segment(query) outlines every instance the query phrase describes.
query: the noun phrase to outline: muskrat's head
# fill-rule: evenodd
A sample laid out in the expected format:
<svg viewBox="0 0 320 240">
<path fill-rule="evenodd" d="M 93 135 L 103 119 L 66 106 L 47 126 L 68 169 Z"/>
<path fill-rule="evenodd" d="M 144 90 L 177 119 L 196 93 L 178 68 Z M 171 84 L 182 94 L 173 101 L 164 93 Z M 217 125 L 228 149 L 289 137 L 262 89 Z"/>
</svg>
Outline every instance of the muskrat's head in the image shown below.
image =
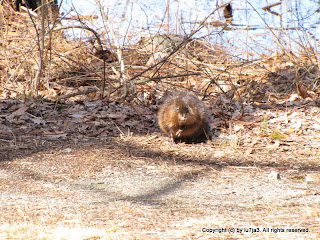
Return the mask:
<svg viewBox="0 0 320 240">
<path fill-rule="evenodd" d="M 187 104 L 182 100 L 178 99 L 174 102 L 174 111 L 176 112 L 179 122 L 183 123 L 188 121 L 188 120 L 194 113 L 193 109 Z"/>
</svg>

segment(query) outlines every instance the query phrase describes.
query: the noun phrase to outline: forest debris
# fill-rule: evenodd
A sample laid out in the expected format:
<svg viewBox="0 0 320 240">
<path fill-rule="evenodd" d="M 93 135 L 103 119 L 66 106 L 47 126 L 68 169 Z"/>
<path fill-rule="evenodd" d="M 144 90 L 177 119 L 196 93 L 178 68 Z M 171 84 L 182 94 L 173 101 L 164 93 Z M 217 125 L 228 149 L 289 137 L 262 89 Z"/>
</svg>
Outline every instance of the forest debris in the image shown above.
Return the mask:
<svg viewBox="0 0 320 240">
<path fill-rule="evenodd" d="M 43 131 L 43 136 L 49 139 L 54 140 L 62 138 L 66 138 L 67 137 L 67 133 L 63 132 L 55 131 L 57 132 L 49 132 L 45 131 L 44 133 Z"/>
<path fill-rule="evenodd" d="M 291 95 L 289 99 L 290 102 L 293 102 L 301 99 L 301 97 L 297 94 L 295 93 Z"/>
<path fill-rule="evenodd" d="M 310 97 L 312 100 L 312 97 L 308 92 L 306 88 L 302 83 L 302 80 L 306 77 L 307 73 L 307 71 L 304 71 L 300 68 L 299 67 L 296 71 L 296 84 L 297 92 L 301 97 L 305 99 L 305 98 Z"/>
<path fill-rule="evenodd" d="M 246 154 L 247 155 L 255 153 L 254 152 L 254 148 L 250 147 L 248 147 L 245 152 Z"/>
<path fill-rule="evenodd" d="M 116 113 L 108 113 L 107 112 L 106 117 L 113 119 L 116 119 L 122 121 L 127 117 L 127 115 L 123 113 L 118 112 Z"/>
<path fill-rule="evenodd" d="M 38 16 L 38 14 L 31 9 L 23 6 L 20 6 L 21 10 L 25 11 L 26 12 L 27 12 L 33 16 L 37 18 Z"/>
<path fill-rule="evenodd" d="M 90 88 L 85 90 L 72 93 L 61 96 L 58 97 L 58 100 L 66 99 L 77 96 L 81 95 L 85 95 L 99 91 L 99 89 L 97 88 Z"/>
<path fill-rule="evenodd" d="M 23 115 L 29 108 L 29 106 L 25 104 L 21 104 L 19 109 L 10 114 L 10 115 L 6 118 L 11 120 L 14 119 L 16 117 Z"/>
<path fill-rule="evenodd" d="M 305 99 L 305 98 L 309 97 L 312 98 L 312 97 L 308 92 L 306 88 L 299 82 L 297 84 L 297 91 L 300 96 Z"/>
<path fill-rule="evenodd" d="M 238 120 L 242 117 L 243 113 L 242 111 L 238 110 L 236 111 L 232 114 L 232 115 L 231 119 L 234 120 Z"/>
</svg>

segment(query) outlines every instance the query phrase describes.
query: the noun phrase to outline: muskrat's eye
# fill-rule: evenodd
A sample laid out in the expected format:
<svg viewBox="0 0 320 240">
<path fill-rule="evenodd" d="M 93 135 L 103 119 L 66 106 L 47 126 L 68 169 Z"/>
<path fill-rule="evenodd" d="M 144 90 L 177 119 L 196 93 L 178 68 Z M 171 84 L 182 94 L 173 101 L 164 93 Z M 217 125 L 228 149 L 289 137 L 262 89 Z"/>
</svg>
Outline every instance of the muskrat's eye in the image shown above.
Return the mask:
<svg viewBox="0 0 320 240">
<path fill-rule="evenodd" d="M 180 129 L 182 130 L 186 128 L 186 125 L 181 125 Z"/>
</svg>

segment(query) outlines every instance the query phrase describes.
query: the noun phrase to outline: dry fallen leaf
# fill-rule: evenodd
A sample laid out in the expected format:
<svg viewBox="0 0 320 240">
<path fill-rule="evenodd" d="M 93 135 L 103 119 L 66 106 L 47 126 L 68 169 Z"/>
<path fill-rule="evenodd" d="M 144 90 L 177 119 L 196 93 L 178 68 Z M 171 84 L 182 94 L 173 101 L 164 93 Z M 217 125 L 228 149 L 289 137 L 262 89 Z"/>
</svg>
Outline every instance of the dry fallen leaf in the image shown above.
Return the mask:
<svg viewBox="0 0 320 240">
<path fill-rule="evenodd" d="M 43 133 L 43 137 L 44 136 L 49 139 L 53 140 L 61 138 L 65 138 L 67 135 L 67 133 L 63 132 L 50 132 L 44 131 Z"/>
<path fill-rule="evenodd" d="M 20 116 L 24 114 L 25 114 L 25 113 L 28 109 L 30 107 L 25 104 L 22 104 L 20 108 L 12 113 L 6 118 L 11 119 L 12 119 L 18 116 Z"/>
<path fill-rule="evenodd" d="M 128 116 L 126 114 L 122 113 L 118 112 L 120 113 L 110 113 L 106 114 L 106 118 L 107 117 L 112 119 L 123 120 Z"/>
</svg>

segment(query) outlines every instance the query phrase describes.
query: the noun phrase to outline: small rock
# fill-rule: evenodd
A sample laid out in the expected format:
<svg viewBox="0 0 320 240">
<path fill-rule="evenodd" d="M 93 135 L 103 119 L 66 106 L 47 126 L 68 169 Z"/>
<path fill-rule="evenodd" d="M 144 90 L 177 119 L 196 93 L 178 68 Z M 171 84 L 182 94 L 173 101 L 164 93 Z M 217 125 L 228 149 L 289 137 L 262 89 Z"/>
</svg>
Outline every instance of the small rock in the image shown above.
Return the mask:
<svg viewBox="0 0 320 240">
<path fill-rule="evenodd" d="M 312 183 L 319 182 L 320 178 L 319 174 L 315 174 L 312 173 L 308 174 L 307 174 L 305 178 L 305 181 L 309 183 Z"/>
<path fill-rule="evenodd" d="M 72 152 L 72 149 L 70 148 L 65 148 L 63 151 L 63 152 L 68 153 Z"/>
<path fill-rule="evenodd" d="M 316 130 L 320 130 L 320 124 L 318 124 L 314 123 L 312 127 L 312 128 Z"/>
<path fill-rule="evenodd" d="M 268 175 L 268 179 L 273 180 L 277 180 L 281 179 L 280 174 L 279 172 L 275 171 L 271 171 L 270 175 L 269 173 Z"/>
<path fill-rule="evenodd" d="M 290 102 L 293 102 L 298 100 L 302 98 L 297 94 L 295 94 L 291 95 L 291 97 L 289 99 Z"/>
</svg>

